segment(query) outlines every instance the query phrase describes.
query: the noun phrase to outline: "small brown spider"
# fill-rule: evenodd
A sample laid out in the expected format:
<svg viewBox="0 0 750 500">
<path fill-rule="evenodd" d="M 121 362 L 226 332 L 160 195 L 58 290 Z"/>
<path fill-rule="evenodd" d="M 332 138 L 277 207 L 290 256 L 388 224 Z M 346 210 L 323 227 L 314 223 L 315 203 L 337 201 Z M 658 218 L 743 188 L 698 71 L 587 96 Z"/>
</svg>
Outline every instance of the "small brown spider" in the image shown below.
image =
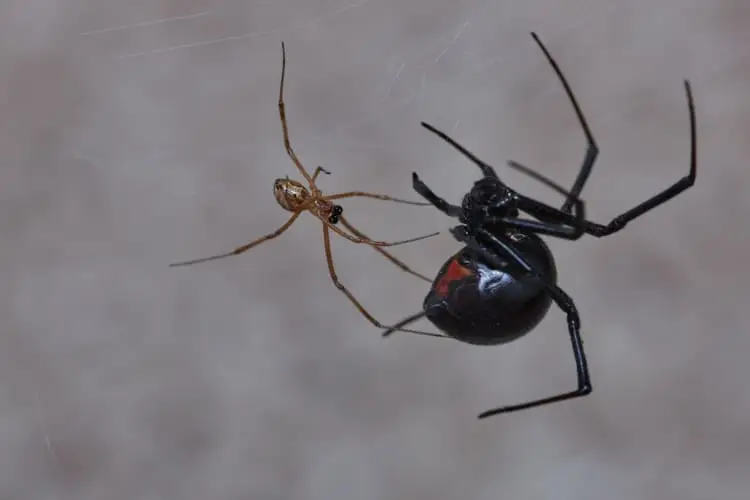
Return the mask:
<svg viewBox="0 0 750 500">
<path fill-rule="evenodd" d="M 260 244 L 277 237 L 286 231 L 303 212 L 309 212 L 322 222 L 324 247 L 329 273 L 334 285 L 345 294 L 348 298 L 367 319 L 378 328 L 391 328 L 378 322 L 359 302 L 338 279 L 334 267 L 330 245 L 330 230 L 355 243 L 365 244 L 370 246 L 404 271 L 409 273 L 427 282 L 433 281 L 414 271 L 401 261 L 381 247 L 400 245 L 428 238 L 440 233 L 435 233 L 405 240 L 390 242 L 372 240 L 348 222 L 343 215 L 343 208 L 333 201 L 346 198 L 363 197 L 414 205 L 427 206 L 431 203 L 404 200 L 385 195 L 356 191 L 326 195 L 318 188 L 315 182 L 320 173 L 331 174 L 319 165 L 311 176 L 300 162 L 290 144 L 283 97 L 286 60 L 285 47 L 282 41 L 282 69 L 278 105 L 286 152 L 307 182 L 307 186 L 300 182 L 287 177 L 274 180 L 274 197 L 282 208 L 292 213 L 291 217 L 278 229 L 230 252 L 214 256 L 170 264 L 170 267 L 185 266 L 241 254 Z M 341 229 L 338 224 L 344 227 L 348 232 Z"/>
</svg>

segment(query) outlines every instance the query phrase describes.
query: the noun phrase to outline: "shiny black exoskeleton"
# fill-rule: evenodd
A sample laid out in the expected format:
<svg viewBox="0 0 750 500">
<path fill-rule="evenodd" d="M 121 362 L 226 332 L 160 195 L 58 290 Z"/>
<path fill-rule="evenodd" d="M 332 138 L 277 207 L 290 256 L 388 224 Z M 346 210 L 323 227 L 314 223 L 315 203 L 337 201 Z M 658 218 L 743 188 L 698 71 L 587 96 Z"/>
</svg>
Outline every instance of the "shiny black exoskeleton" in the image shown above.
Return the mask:
<svg viewBox="0 0 750 500">
<path fill-rule="evenodd" d="M 545 290 L 545 282 L 555 283 L 557 276 L 553 258 L 546 244 L 538 236 L 516 234 L 511 236 L 517 249 L 531 266 L 539 272 L 539 276 L 526 276 L 524 270 L 516 262 L 497 256 L 501 264 L 488 263 L 481 253 L 468 246 L 449 259 L 438 273 L 433 286 L 424 300 L 423 309 L 426 317 L 444 333 L 458 340 L 475 345 L 492 345 L 506 343 L 521 337 L 537 326 L 549 310 L 552 300 Z"/>
<path fill-rule="evenodd" d="M 425 316 L 447 336 L 463 342 L 479 345 L 492 345 L 510 342 L 529 332 L 543 319 L 553 302 L 565 312 L 577 370 L 577 388 L 570 392 L 521 404 L 493 409 L 480 414 L 478 418 L 534 407 L 587 395 L 592 389 L 580 332 L 580 318 L 574 302 L 557 284 L 557 272 L 551 252 L 538 234 L 576 241 L 585 234 L 601 237 L 620 231 L 629 222 L 690 188 L 696 180 L 696 129 L 694 105 L 689 81 L 684 82 L 690 116 L 691 152 L 689 174 L 665 190 L 603 225 L 585 219 L 585 207 L 579 196 L 592 170 L 598 151 L 589 127 L 563 74 L 538 37 L 531 33 L 564 86 L 588 141 L 588 149 L 580 171 L 570 191 L 565 190 L 547 178 L 516 162 L 508 162 L 510 167 L 528 174 L 567 197 L 562 207 L 558 209 L 520 194 L 502 182 L 493 168 L 478 158 L 444 133 L 423 122 L 423 126 L 445 140 L 479 167 L 483 174 L 464 198 L 461 206 L 452 205 L 436 195 L 413 173 L 413 187 L 418 193 L 444 213 L 459 220 L 460 224 L 450 230 L 453 236 L 466 246 L 442 265 L 424 302 L 422 311 L 403 320 L 384 332 L 386 336 Z"/>
</svg>

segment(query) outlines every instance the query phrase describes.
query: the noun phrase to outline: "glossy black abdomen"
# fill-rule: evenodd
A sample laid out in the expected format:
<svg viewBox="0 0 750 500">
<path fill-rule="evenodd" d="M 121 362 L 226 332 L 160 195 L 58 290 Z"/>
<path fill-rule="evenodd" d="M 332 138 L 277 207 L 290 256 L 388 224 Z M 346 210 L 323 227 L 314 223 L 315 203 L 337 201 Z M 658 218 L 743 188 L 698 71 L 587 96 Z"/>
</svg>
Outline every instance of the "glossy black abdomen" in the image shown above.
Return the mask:
<svg viewBox="0 0 750 500">
<path fill-rule="evenodd" d="M 543 319 L 551 305 L 551 299 L 545 291 L 541 279 L 526 276 L 525 271 L 516 264 L 503 259 L 504 266 L 500 268 L 488 264 L 474 251 L 466 247 L 446 262 L 440 270 L 424 302 L 424 310 L 428 319 L 445 334 L 467 343 L 481 345 L 490 345 L 510 342 L 529 332 Z M 557 273 L 553 258 L 547 245 L 537 236 L 511 235 L 518 251 L 547 282 L 556 283 Z"/>
</svg>

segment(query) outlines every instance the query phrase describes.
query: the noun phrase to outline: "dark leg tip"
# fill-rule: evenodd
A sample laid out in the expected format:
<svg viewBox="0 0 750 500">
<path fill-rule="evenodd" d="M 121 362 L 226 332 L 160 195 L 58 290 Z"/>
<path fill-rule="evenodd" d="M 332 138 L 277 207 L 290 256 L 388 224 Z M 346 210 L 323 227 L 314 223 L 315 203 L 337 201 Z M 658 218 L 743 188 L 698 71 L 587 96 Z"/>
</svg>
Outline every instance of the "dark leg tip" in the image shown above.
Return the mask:
<svg viewBox="0 0 750 500">
<path fill-rule="evenodd" d="M 456 226 L 449 229 L 449 231 L 456 240 L 461 243 L 466 243 L 470 237 L 468 232 L 465 226 L 461 225 L 460 226 Z"/>
<path fill-rule="evenodd" d="M 426 122 L 421 122 L 421 125 L 425 128 L 436 134 L 440 136 L 441 134 L 435 127 Z"/>
</svg>

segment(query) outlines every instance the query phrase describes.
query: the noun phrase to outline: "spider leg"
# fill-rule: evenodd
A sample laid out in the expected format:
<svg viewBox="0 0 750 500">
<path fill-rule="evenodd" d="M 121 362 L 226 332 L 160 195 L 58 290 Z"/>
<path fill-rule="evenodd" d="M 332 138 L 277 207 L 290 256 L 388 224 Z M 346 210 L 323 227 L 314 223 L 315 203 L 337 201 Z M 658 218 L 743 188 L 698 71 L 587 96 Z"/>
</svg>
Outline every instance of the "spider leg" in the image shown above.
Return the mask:
<svg viewBox="0 0 750 500">
<path fill-rule="evenodd" d="M 431 282 L 432 280 L 421 274 L 414 271 L 404 263 L 394 256 L 380 247 L 376 246 L 371 247 L 385 257 L 402 270 L 426 282 Z M 339 218 L 340 223 L 356 236 L 365 239 L 370 239 L 364 234 L 352 225 L 341 215 Z"/>
<path fill-rule="evenodd" d="M 504 261 L 496 255 L 498 253 L 505 254 L 521 266 L 528 275 L 539 276 L 532 267 L 515 248 L 512 242 L 504 236 L 497 236 L 484 229 L 476 229 L 476 233 L 489 241 L 499 252 L 493 253 L 484 246 L 480 244 L 476 237 L 468 231 L 466 226 L 462 225 L 451 228 L 450 231 L 456 240 L 480 252 L 485 259 L 498 269 L 504 267 Z"/>
<path fill-rule="evenodd" d="M 348 192 L 324 196 L 322 198 L 329 201 L 334 200 L 338 200 L 346 198 L 360 197 L 371 198 L 386 201 L 390 201 L 398 203 L 421 206 L 429 206 L 430 203 L 411 201 L 380 194 L 358 191 Z"/>
<path fill-rule="evenodd" d="M 513 160 L 507 161 L 507 166 L 523 173 L 547 186 L 561 194 L 574 200 L 580 196 L 566 190 L 546 176 L 532 169 Z"/>
<path fill-rule="evenodd" d="M 574 109 L 585 135 L 588 144 L 586 154 L 579 172 L 570 191 L 571 194 L 561 207 L 562 212 L 570 212 L 573 204 L 573 196 L 579 197 L 595 163 L 599 150 L 589 126 L 570 86 L 561 70 L 556 62 L 537 35 L 532 32 L 531 35 L 543 52 L 547 60 L 559 78 Z"/>
<path fill-rule="evenodd" d="M 383 325 L 370 314 L 353 295 L 339 280 L 334 267 L 331 249 L 329 228 L 334 228 L 334 226 L 324 222 L 323 227 L 324 248 L 329 274 L 333 283 L 337 289 L 343 293 L 365 318 L 378 328 L 385 329 L 396 329 L 400 331 L 422 335 L 435 336 L 442 336 L 440 335 L 412 330 L 393 327 Z"/>
<path fill-rule="evenodd" d="M 342 230 L 329 222 L 322 216 L 318 216 L 322 223 L 339 235 L 357 244 L 366 244 L 376 248 L 378 247 L 391 246 L 396 246 L 426 239 L 433 237 L 439 234 L 439 232 L 437 232 L 413 238 L 391 242 L 385 242 L 372 240 L 366 237 L 351 235 Z"/>
<path fill-rule="evenodd" d="M 285 76 L 286 60 L 285 46 L 283 41 L 282 44 L 282 71 L 280 83 L 278 106 L 283 132 L 284 144 L 287 153 L 290 158 L 303 176 L 311 186 L 315 185 L 313 179 L 306 170 L 296 155 L 292 147 L 290 142 L 287 121 L 285 111 L 285 104 L 283 98 L 283 93 Z"/>
<path fill-rule="evenodd" d="M 314 183 L 320 173 L 323 173 L 327 175 L 331 175 L 329 171 L 320 166 L 317 166 L 315 170 L 312 177 L 311 181 Z"/>
<path fill-rule="evenodd" d="M 563 290 L 553 283 L 545 283 L 546 290 L 552 299 L 566 314 L 569 334 L 576 366 L 578 386 L 576 390 L 516 405 L 500 407 L 483 412 L 477 417 L 481 419 L 501 413 L 507 413 L 567 400 L 587 395 L 592 392 L 592 387 L 582 340 L 580 333 L 580 317 L 574 302 Z M 502 254 L 513 259 L 522 267 L 532 274 L 536 274 L 530 264 L 517 252 L 513 248 L 513 243 L 503 237 L 499 238 L 484 230 L 479 230 L 478 234 L 488 241 L 490 245 L 481 244 L 475 237 L 464 234 L 463 238 L 467 244 L 491 262 L 498 260 L 497 255 Z"/>
<path fill-rule="evenodd" d="M 556 285 L 547 284 L 546 288 L 552 299 L 566 314 L 569 334 L 576 366 L 578 386 L 575 390 L 550 397 L 515 405 L 496 408 L 481 413 L 478 418 L 482 419 L 502 413 L 507 413 L 563 401 L 589 395 L 592 391 L 592 387 L 582 340 L 580 332 L 580 319 L 578 311 L 572 298 Z"/>
<path fill-rule="evenodd" d="M 521 233 L 531 233 L 555 237 L 568 240 L 576 240 L 580 238 L 583 233 L 582 226 L 577 227 L 571 227 L 561 224 L 554 224 L 519 218 L 503 217 L 505 218 L 488 218 L 484 221 L 489 224 L 501 224 L 510 229 L 514 229 Z"/>
<path fill-rule="evenodd" d="M 573 201 L 573 214 L 568 213 L 550 206 L 544 203 L 516 193 L 517 201 L 517 208 L 530 214 L 541 222 L 513 217 L 502 216 L 496 217 L 492 215 L 493 210 L 491 206 L 485 224 L 502 224 L 506 227 L 515 229 L 521 232 L 542 234 L 570 240 L 578 240 L 585 232 L 586 225 L 585 214 L 585 204 L 581 199 L 542 175 L 516 162 L 510 161 L 508 165 L 530 175 Z"/>
<path fill-rule="evenodd" d="M 481 160 L 446 134 L 425 122 L 421 122 L 421 125 L 440 137 L 447 142 L 477 165 L 481 170 L 484 176 L 499 179 L 499 178 L 493 167 Z"/>
<path fill-rule="evenodd" d="M 537 172 L 516 162 L 510 161 L 508 166 L 528 175 L 567 197 L 565 204 L 569 204 L 580 212 L 584 211 L 583 206 L 578 194 L 566 190 L 548 178 Z M 460 208 L 450 205 L 442 199 L 438 197 L 414 174 L 414 188 L 427 199 L 443 211 L 450 215 L 457 211 L 460 215 Z M 425 127 L 434 132 L 447 141 L 483 169 L 485 176 L 499 178 L 493 168 L 474 155 L 444 133 L 427 124 L 423 123 Z M 550 229 L 542 234 L 559 235 L 566 234 L 569 239 L 577 239 L 584 233 L 581 229 L 571 234 L 569 230 L 561 232 L 555 229 Z M 561 211 L 570 213 L 570 209 L 565 209 L 565 205 Z M 559 212 L 551 207 L 543 205 L 548 209 Z M 528 198 L 524 198 L 529 201 L 533 201 Z"/>
<path fill-rule="evenodd" d="M 197 259 L 170 264 L 169 267 L 186 266 L 209 261 L 216 260 L 243 253 L 260 244 L 277 237 L 287 230 L 299 216 L 303 212 L 296 212 L 289 218 L 287 222 L 280 227 L 275 231 L 238 248 L 228 253 Z"/>
<path fill-rule="evenodd" d="M 421 319 L 427 314 L 423 310 L 417 313 L 409 316 L 405 318 L 397 323 L 392 327 L 386 330 L 382 335 L 384 337 L 388 337 L 393 333 L 400 330 L 401 328 L 405 326 Z M 432 333 L 428 334 L 425 332 L 421 332 L 421 334 L 426 334 L 430 336 L 445 338 L 453 338 L 443 334 L 436 334 Z"/>
<path fill-rule="evenodd" d="M 449 203 L 444 199 L 438 196 L 425 184 L 421 180 L 415 171 L 412 175 L 414 190 L 423 197 L 428 200 L 428 202 L 450 217 L 460 217 L 462 211 L 461 207 Z"/>
<path fill-rule="evenodd" d="M 690 136 L 691 142 L 690 167 L 688 175 L 680 179 L 671 186 L 640 204 L 615 218 L 608 224 L 604 225 L 586 220 L 577 221 L 584 232 L 597 237 L 603 237 L 614 233 L 622 229 L 631 221 L 673 198 L 694 185 L 697 175 L 697 130 L 693 97 L 689 82 L 685 79 L 684 83 L 688 105 L 690 120 Z M 535 217 L 548 222 L 558 222 L 568 225 L 573 225 L 573 218 L 561 211 L 557 211 L 535 200 L 525 198 L 518 206 Z M 509 162 L 509 165 L 534 177 L 556 190 L 561 191 L 560 187 L 553 182 L 528 168 L 514 162 Z M 565 238 L 566 236 L 552 232 L 545 232 L 539 229 L 540 234 L 546 234 Z M 511 221 L 507 221 L 509 226 L 521 229 L 518 225 Z M 520 207 L 524 202 L 526 207 Z M 567 238 L 574 239 L 571 235 Z M 570 192 L 570 196 L 576 193 Z"/>
<path fill-rule="evenodd" d="M 586 223 L 586 232 L 597 237 L 607 236 L 620 230 L 629 222 L 673 198 L 694 185 L 697 174 L 697 158 L 695 109 L 690 84 L 686 79 L 684 83 L 687 98 L 690 117 L 690 129 L 691 143 L 690 166 L 688 175 L 680 179 L 671 186 L 640 204 L 615 218 L 607 226 L 591 222 Z"/>
</svg>

